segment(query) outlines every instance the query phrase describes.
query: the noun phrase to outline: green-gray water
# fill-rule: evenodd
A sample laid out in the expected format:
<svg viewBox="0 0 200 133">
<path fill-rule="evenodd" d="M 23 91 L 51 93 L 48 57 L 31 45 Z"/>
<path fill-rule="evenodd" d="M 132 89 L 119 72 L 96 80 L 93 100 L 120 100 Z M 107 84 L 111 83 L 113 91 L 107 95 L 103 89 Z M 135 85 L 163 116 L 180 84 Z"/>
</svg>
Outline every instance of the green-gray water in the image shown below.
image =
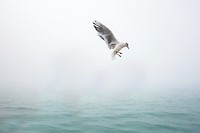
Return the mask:
<svg viewBox="0 0 200 133">
<path fill-rule="evenodd" d="M 200 97 L 197 93 L 191 94 L 186 93 L 182 94 L 180 92 L 169 95 L 161 94 L 163 95 L 144 94 L 140 93 L 136 95 L 121 96 L 120 94 L 113 96 L 111 94 L 107 95 L 99 95 L 87 96 L 87 95 L 80 97 L 75 95 L 68 99 L 66 94 L 59 93 L 50 93 L 46 92 L 41 94 L 39 93 L 30 95 L 29 93 L 19 93 L 9 91 L 9 92 L 1 90 L 0 107 L 0 133 L 74 133 L 146 133 L 196 133 L 200 132 Z"/>
</svg>

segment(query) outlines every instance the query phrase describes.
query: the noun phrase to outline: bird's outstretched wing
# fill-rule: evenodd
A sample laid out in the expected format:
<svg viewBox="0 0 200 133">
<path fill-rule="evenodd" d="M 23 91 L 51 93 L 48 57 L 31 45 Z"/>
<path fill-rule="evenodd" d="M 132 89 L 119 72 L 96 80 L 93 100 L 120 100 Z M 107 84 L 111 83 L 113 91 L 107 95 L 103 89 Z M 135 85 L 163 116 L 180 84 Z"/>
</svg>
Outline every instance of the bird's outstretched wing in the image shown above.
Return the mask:
<svg viewBox="0 0 200 133">
<path fill-rule="evenodd" d="M 93 24 L 94 27 L 98 33 L 98 36 L 104 40 L 110 49 L 114 49 L 116 45 L 118 42 L 117 40 L 111 31 L 112 30 L 109 30 L 106 26 L 101 23 L 97 21 L 94 21 Z"/>
</svg>

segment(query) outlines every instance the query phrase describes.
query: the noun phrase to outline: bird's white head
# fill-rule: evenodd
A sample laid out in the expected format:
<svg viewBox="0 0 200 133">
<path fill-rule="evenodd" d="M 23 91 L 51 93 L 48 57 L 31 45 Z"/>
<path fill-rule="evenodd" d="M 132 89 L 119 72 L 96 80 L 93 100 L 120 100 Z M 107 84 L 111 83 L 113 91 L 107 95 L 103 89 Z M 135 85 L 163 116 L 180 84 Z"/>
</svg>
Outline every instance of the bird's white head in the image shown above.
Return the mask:
<svg viewBox="0 0 200 133">
<path fill-rule="evenodd" d="M 126 46 L 129 50 L 129 46 L 128 43 L 125 43 L 125 48 Z"/>
</svg>

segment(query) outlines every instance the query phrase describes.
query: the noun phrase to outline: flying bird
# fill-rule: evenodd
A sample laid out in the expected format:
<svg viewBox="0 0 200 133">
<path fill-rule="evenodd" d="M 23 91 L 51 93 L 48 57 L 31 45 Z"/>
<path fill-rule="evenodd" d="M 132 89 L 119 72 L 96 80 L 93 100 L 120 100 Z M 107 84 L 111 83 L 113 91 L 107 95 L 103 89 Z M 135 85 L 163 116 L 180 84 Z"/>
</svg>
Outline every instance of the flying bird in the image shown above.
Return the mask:
<svg viewBox="0 0 200 133">
<path fill-rule="evenodd" d="M 103 39 L 108 46 L 109 49 L 113 50 L 112 53 L 112 57 L 114 60 L 117 54 L 120 58 L 122 54 L 120 51 L 122 48 L 127 47 L 129 49 L 128 43 L 120 42 L 118 42 L 118 41 L 115 37 L 111 30 L 109 29 L 104 25 L 98 21 L 95 20 L 93 23 L 93 25 L 97 32 L 97 35 L 102 39 Z"/>
</svg>

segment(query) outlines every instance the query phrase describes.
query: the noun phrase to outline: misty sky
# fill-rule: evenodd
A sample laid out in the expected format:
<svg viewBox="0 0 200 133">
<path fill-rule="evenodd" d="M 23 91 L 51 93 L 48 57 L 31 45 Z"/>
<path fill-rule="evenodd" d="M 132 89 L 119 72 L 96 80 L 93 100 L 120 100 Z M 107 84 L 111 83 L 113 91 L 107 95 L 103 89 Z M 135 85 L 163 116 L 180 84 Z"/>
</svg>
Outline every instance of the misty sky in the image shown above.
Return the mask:
<svg viewBox="0 0 200 133">
<path fill-rule="evenodd" d="M 110 89 L 110 90 L 127 88 L 131 89 L 146 88 L 200 88 L 200 51 L 200 2 L 197 0 L 134 0 L 75 0 L 71 1 L 61 0 L 4 0 L 0 2 L 0 88 L 25 89 L 62 89 L 71 91 L 75 90 Z M 123 49 L 123 53 L 122 58 L 112 61 L 110 51 L 104 42 L 97 35 L 95 30 L 92 25 L 93 20 L 98 20 L 112 30 L 118 40 L 129 43 L 130 49 Z"/>
</svg>

